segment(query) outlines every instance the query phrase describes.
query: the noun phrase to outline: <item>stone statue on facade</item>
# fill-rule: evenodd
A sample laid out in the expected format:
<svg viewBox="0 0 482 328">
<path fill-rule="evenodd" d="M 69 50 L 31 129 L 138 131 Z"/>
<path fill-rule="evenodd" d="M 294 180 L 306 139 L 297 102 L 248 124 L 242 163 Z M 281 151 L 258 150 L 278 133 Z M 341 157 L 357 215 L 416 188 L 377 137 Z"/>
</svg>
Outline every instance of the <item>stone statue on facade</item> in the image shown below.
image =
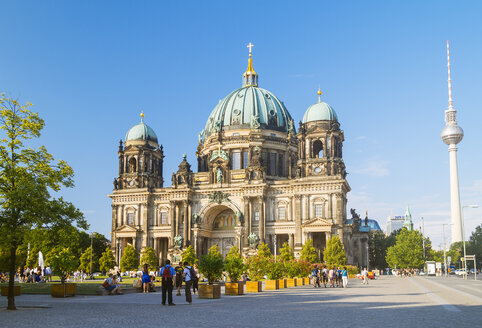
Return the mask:
<svg viewBox="0 0 482 328">
<path fill-rule="evenodd" d="M 114 189 L 117 190 L 118 190 L 119 184 L 118 185 L 118 181 L 115 177 L 114 179 L 113 184 L 114 185 Z"/>
<path fill-rule="evenodd" d="M 198 137 L 198 144 L 202 144 L 203 142 L 204 130 L 201 130 L 201 132 L 199 132 Z"/>
<path fill-rule="evenodd" d="M 352 221 L 353 231 L 355 232 L 359 231 L 361 224 L 361 220 L 360 216 L 356 213 L 355 209 L 351 208 L 353 209 L 350 209 L 350 214 L 351 212 L 353 223 Z"/>
<path fill-rule="evenodd" d="M 218 183 L 222 183 L 223 181 L 223 174 L 222 169 L 218 167 L 216 170 L 216 182 Z"/>
<path fill-rule="evenodd" d="M 178 235 L 174 237 L 174 246 L 177 248 L 181 248 L 183 243 L 183 237 L 180 235 Z"/>
<path fill-rule="evenodd" d="M 236 212 L 236 216 L 237 220 L 238 221 L 240 225 L 244 225 L 244 216 L 242 212 L 241 211 L 237 211 L 239 212 Z"/>
<path fill-rule="evenodd" d="M 193 224 L 200 224 L 201 222 L 201 217 L 196 213 L 197 214 L 193 214 Z"/>
<path fill-rule="evenodd" d="M 259 129 L 260 125 L 260 121 L 259 114 L 257 114 L 253 116 L 252 117 L 250 124 L 251 129 Z"/>
<path fill-rule="evenodd" d="M 259 241 L 259 237 L 254 233 L 251 233 L 248 237 L 249 246 L 254 248 L 255 247 L 257 246 Z"/>
<path fill-rule="evenodd" d="M 293 120 L 291 119 L 289 119 L 288 122 L 288 133 L 292 135 L 293 135 L 295 131 L 294 124 Z"/>
</svg>

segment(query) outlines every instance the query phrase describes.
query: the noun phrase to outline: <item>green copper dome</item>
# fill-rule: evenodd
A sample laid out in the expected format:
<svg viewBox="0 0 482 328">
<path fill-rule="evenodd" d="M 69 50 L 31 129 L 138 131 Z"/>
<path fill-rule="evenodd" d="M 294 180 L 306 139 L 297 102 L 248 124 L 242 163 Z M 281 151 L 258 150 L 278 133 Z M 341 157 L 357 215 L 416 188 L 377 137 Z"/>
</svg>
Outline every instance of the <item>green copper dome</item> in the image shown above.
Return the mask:
<svg viewBox="0 0 482 328">
<path fill-rule="evenodd" d="M 153 129 L 141 121 L 142 122 L 132 127 L 127 133 L 125 139 L 126 143 L 128 141 L 139 140 L 152 141 L 157 143 L 158 141 L 157 135 L 155 133 Z"/>
<path fill-rule="evenodd" d="M 335 111 L 331 106 L 324 102 L 319 101 L 308 108 L 303 116 L 302 123 L 317 121 L 338 121 L 337 115 Z"/>
<path fill-rule="evenodd" d="M 253 85 L 249 85 L 232 92 L 218 103 L 208 118 L 205 128 L 205 135 L 208 136 L 213 133 L 221 130 L 232 129 L 242 129 L 246 128 L 255 129 L 267 129 L 285 132 L 290 132 L 295 133 L 294 125 L 291 116 L 283 103 L 275 95 L 268 91 Z"/>
</svg>

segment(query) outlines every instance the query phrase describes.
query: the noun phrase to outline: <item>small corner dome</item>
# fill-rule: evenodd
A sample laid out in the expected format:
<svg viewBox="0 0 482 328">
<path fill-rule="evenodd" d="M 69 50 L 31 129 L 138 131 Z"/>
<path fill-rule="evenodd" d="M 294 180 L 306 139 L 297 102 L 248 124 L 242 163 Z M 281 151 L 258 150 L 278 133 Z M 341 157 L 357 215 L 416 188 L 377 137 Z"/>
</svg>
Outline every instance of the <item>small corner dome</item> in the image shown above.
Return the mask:
<svg viewBox="0 0 482 328">
<path fill-rule="evenodd" d="M 125 139 L 126 143 L 128 141 L 133 141 L 137 140 L 144 141 L 151 141 L 157 143 L 158 143 L 158 139 L 156 134 L 153 129 L 146 124 L 142 122 L 138 124 L 129 129 L 129 130 L 126 135 Z"/>
<path fill-rule="evenodd" d="M 337 115 L 335 111 L 331 106 L 324 102 L 319 101 L 308 108 L 303 116 L 302 123 L 306 123 L 316 121 L 338 121 Z"/>
</svg>

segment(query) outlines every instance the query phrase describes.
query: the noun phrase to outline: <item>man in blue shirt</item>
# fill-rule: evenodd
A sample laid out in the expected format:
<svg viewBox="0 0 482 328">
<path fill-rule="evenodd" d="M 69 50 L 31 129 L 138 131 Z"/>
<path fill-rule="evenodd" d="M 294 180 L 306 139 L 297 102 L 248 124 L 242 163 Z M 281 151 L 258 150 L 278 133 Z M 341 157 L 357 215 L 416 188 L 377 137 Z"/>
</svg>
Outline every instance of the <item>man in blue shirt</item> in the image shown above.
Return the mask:
<svg viewBox="0 0 482 328">
<path fill-rule="evenodd" d="M 176 274 L 174 269 L 170 264 L 170 260 L 166 260 L 165 265 L 161 268 L 160 273 L 161 278 L 162 276 L 162 305 L 166 305 L 166 292 L 167 294 L 168 302 L 169 306 L 171 306 L 175 305 L 173 302 L 172 296 L 173 286 L 173 279 L 175 275 Z"/>
</svg>

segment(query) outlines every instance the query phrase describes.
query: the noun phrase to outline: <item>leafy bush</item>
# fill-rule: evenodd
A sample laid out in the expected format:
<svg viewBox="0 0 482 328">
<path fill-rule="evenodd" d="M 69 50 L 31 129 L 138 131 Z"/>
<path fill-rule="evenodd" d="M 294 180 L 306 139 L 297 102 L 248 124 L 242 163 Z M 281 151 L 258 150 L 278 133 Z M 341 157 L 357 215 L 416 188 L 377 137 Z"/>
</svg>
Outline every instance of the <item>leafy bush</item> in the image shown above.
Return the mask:
<svg viewBox="0 0 482 328">
<path fill-rule="evenodd" d="M 257 281 L 262 280 L 264 277 L 268 272 L 268 265 L 270 258 L 265 256 L 255 255 L 257 256 L 253 256 L 249 257 L 247 262 L 248 266 L 249 275 L 252 280 Z"/>
<path fill-rule="evenodd" d="M 61 283 L 65 283 L 66 278 L 69 273 L 75 271 L 78 265 L 78 261 L 69 249 L 63 249 L 57 254 L 52 258 L 52 265 L 54 272 L 58 274 L 61 279 Z"/>
<path fill-rule="evenodd" d="M 343 266 L 346 264 L 346 256 L 345 251 L 341 242 L 338 236 L 334 236 L 328 240 L 326 249 L 324 251 L 324 260 L 326 261 L 326 265 L 329 267 L 336 266 L 334 267 Z"/>
<path fill-rule="evenodd" d="M 348 275 L 349 274 L 351 274 L 356 275 L 358 272 L 358 267 L 353 265 L 346 265 Z"/>
<path fill-rule="evenodd" d="M 106 248 L 105 252 L 103 252 L 101 257 L 99 260 L 100 269 L 102 272 L 104 274 L 113 268 L 114 268 L 115 264 L 115 259 L 110 248 Z"/>
<path fill-rule="evenodd" d="M 97 259 L 94 254 L 91 247 L 89 246 L 82 254 L 80 257 L 80 264 L 78 268 L 80 270 L 87 273 L 91 273 L 91 271 L 97 271 L 96 270 L 98 266 Z M 92 270 L 91 269 L 91 260 L 92 262 Z"/>
<path fill-rule="evenodd" d="M 223 257 L 218 248 L 217 245 L 211 247 L 206 255 L 201 256 L 199 263 L 199 269 L 200 273 L 204 275 L 208 280 L 208 284 L 212 285 L 215 281 L 221 278 L 222 276 L 224 265 Z"/>
<path fill-rule="evenodd" d="M 262 243 L 258 245 L 258 256 L 266 258 L 268 258 L 272 255 L 270 250 L 267 244 L 263 243 Z"/>
<path fill-rule="evenodd" d="M 146 247 L 142 253 L 141 259 L 140 263 L 143 264 L 141 265 L 148 264 L 149 267 L 154 268 L 158 266 L 159 260 L 157 255 L 156 254 L 154 249 L 150 247 Z"/>
<path fill-rule="evenodd" d="M 182 254 L 182 262 L 188 262 L 190 266 L 191 266 L 197 263 L 199 261 L 197 260 L 192 244 L 185 249 L 184 250 Z"/>
<path fill-rule="evenodd" d="M 283 262 L 289 261 L 293 259 L 294 258 L 292 249 L 291 248 L 287 242 L 285 242 L 280 250 L 280 257 Z"/>
<path fill-rule="evenodd" d="M 270 258 L 267 264 L 267 278 L 271 280 L 275 280 L 283 278 L 284 272 L 284 266 L 282 262 L 278 262 L 276 261 L 272 258 Z"/>
<path fill-rule="evenodd" d="M 122 271 L 127 271 L 134 270 L 138 269 L 139 265 L 139 256 L 137 250 L 134 249 L 133 246 L 129 245 L 124 249 L 120 262 L 120 266 Z"/>
<path fill-rule="evenodd" d="M 225 259 L 224 268 L 230 278 L 231 282 L 238 282 L 240 277 L 245 271 L 246 267 L 240 254 L 239 253 L 239 249 L 234 245 L 230 250 Z"/>
<path fill-rule="evenodd" d="M 300 255 L 300 259 L 306 261 L 306 262 L 315 263 L 320 260 L 319 259 L 318 254 L 314 246 L 313 247 L 313 243 L 312 239 L 308 239 L 302 247 L 301 253 Z"/>
</svg>

